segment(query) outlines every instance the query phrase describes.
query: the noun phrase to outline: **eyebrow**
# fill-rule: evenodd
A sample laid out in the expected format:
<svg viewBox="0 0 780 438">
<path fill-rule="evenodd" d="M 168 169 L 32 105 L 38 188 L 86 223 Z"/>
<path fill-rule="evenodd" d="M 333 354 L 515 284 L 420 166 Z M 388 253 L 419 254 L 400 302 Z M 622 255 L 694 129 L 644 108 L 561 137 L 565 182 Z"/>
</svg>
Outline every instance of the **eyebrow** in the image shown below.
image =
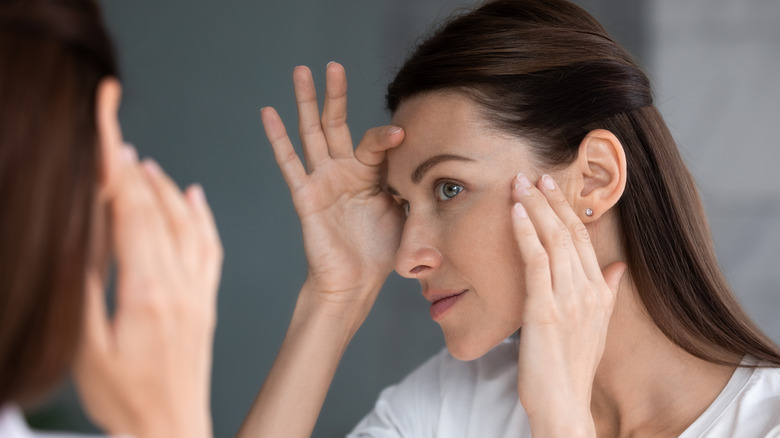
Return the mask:
<svg viewBox="0 0 780 438">
<path fill-rule="evenodd" d="M 438 164 L 448 161 L 464 161 L 473 162 L 473 159 L 457 155 L 447 154 L 441 154 L 430 157 L 423 162 L 412 172 L 411 179 L 413 183 L 418 184 L 423 178 L 425 174 Z M 387 190 L 392 194 L 399 195 L 398 191 L 392 187 L 388 186 Z"/>
<path fill-rule="evenodd" d="M 469 158 L 457 155 L 445 154 L 440 154 L 427 159 L 416 168 L 412 174 L 411 178 L 415 185 L 419 183 L 427 172 L 435 166 L 443 162 L 455 160 L 458 161 L 475 161 Z"/>
</svg>

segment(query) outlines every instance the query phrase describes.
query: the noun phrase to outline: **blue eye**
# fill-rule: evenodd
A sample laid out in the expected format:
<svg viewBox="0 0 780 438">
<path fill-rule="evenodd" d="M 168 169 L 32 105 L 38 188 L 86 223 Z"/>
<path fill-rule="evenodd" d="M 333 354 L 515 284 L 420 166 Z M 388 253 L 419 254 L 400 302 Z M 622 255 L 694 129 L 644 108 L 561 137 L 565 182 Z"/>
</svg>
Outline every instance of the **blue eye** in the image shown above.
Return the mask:
<svg viewBox="0 0 780 438">
<path fill-rule="evenodd" d="M 450 182 L 444 182 L 437 185 L 435 189 L 436 195 L 440 201 L 446 201 L 451 199 L 458 195 L 463 189 L 460 185 Z"/>
<path fill-rule="evenodd" d="M 402 208 L 404 212 L 405 216 L 409 217 L 410 208 L 410 204 L 407 202 L 403 202 L 401 205 Z"/>
</svg>

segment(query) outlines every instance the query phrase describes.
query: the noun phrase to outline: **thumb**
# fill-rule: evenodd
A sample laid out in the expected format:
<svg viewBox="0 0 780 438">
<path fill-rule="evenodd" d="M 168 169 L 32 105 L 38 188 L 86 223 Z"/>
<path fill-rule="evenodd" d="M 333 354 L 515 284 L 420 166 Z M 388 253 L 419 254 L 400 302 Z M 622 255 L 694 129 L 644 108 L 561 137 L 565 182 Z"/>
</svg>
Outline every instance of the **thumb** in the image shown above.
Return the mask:
<svg viewBox="0 0 780 438">
<path fill-rule="evenodd" d="M 354 152 L 357 159 L 364 164 L 370 166 L 378 166 L 384 162 L 386 151 L 400 145 L 404 138 L 405 134 L 401 127 L 391 125 L 387 125 L 369 129 Z"/>
<path fill-rule="evenodd" d="M 624 275 L 627 269 L 626 263 L 622 262 L 614 262 L 609 265 L 602 270 L 602 273 L 605 281 L 613 295 L 617 295 L 618 290 L 620 282 Z"/>
</svg>

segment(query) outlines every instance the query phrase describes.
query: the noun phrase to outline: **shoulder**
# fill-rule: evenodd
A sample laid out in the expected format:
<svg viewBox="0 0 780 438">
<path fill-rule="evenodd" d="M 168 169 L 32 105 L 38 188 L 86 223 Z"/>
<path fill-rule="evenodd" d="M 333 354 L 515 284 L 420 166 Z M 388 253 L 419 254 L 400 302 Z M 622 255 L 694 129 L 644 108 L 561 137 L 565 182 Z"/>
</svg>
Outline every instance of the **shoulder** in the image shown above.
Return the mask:
<svg viewBox="0 0 780 438">
<path fill-rule="evenodd" d="M 776 437 L 780 436 L 780 368 L 759 363 L 754 358 L 746 357 L 741 366 L 737 368 L 729 382 L 713 403 L 683 436 L 687 438 L 700 436 L 713 437 L 749 436 Z"/>
<path fill-rule="evenodd" d="M 724 422 L 727 424 L 733 421 L 735 430 L 739 431 L 739 436 L 771 436 L 776 437 L 780 436 L 780 368 L 767 366 L 756 368 L 741 368 L 737 371 L 750 375 L 743 389 L 733 400 L 731 405 L 724 415 Z"/>
<path fill-rule="evenodd" d="M 742 391 L 734 398 L 733 403 L 752 417 L 756 421 L 762 419 L 766 422 L 780 425 L 780 368 L 775 366 L 771 366 L 764 364 L 757 368 L 741 368 L 737 371 L 750 375 Z"/>
</svg>

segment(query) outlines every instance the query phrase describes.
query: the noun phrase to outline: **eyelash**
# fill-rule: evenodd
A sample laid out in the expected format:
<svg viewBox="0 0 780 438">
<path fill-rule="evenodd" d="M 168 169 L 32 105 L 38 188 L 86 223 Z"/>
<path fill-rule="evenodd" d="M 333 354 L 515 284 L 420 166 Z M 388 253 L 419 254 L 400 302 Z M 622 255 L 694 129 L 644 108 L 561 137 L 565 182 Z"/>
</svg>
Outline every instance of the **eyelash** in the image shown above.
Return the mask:
<svg viewBox="0 0 780 438">
<path fill-rule="evenodd" d="M 443 202 L 448 201 L 454 198 L 460 194 L 463 190 L 462 186 L 456 183 L 449 181 L 444 181 L 436 184 L 434 190 L 437 197 L 438 201 Z M 451 186 L 450 190 L 454 189 L 455 193 L 451 196 L 447 196 L 444 191 L 448 185 Z"/>
<path fill-rule="evenodd" d="M 440 181 L 435 184 L 434 189 L 434 195 L 436 198 L 437 202 L 446 202 L 451 200 L 458 196 L 464 190 L 463 186 L 457 183 L 450 181 Z M 410 207 L 409 202 L 404 200 L 399 203 L 402 208 L 404 212 L 407 216 L 409 215 Z M 455 193 L 451 197 L 447 197 L 447 196 L 443 191 L 447 185 L 453 186 L 449 189 L 452 190 L 454 189 Z"/>
</svg>

